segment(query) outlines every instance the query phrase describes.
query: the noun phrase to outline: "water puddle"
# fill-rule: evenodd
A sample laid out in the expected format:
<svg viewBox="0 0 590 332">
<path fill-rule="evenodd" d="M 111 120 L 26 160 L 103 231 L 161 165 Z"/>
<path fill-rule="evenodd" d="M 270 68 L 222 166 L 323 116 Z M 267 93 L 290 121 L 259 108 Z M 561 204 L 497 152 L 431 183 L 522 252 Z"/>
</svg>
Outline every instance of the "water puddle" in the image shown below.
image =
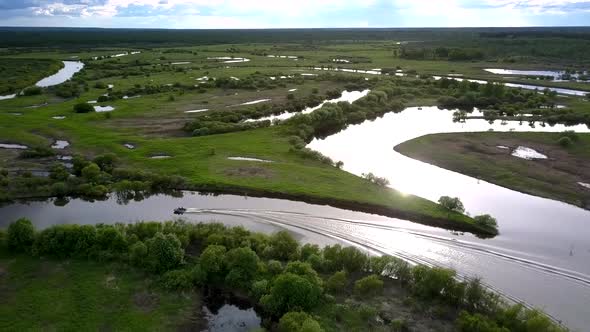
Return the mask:
<svg viewBox="0 0 590 332">
<path fill-rule="evenodd" d="M 210 294 L 206 294 L 204 298 L 205 304 L 202 309 L 207 321 L 207 331 L 212 332 L 246 332 L 255 330 L 261 327 L 262 318 L 257 313 L 252 305 L 249 301 L 238 298 L 229 294 L 224 294 L 218 291 L 210 291 Z"/>
<path fill-rule="evenodd" d="M 294 59 L 298 59 L 298 57 L 297 56 L 281 55 L 267 55 L 267 57 L 272 58 L 281 58 Z"/>
<path fill-rule="evenodd" d="M 62 120 L 66 118 L 66 116 L 53 116 L 52 119 L 58 120 Z"/>
<path fill-rule="evenodd" d="M 261 159 L 256 158 L 242 157 L 228 157 L 227 159 L 231 160 L 242 161 L 251 161 L 258 162 L 271 163 L 274 161 Z"/>
<path fill-rule="evenodd" d="M 226 63 L 236 63 L 247 62 L 251 61 L 251 60 L 247 58 L 233 57 L 229 57 L 226 56 L 222 57 L 209 57 L 206 59 L 211 60 L 224 60 L 221 62 Z"/>
<path fill-rule="evenodd" d="M 248 105 L 252 105 L 265 102 L 271 101 L 271 99 L 259 99 L 261 100 L 257 100 L 243 103 L 242 104 L 234 105 L 232 106 L 239 106 Z"/>
<path fill-rule="evenodd" d="M 4 95 L 0 96 L 0 100 L 4 100 L 11 99 L 16 97 L 16 94 L 13 94 L 9 95 Z"/>
<path fill-rule="evenodd" d="M 195 110 L 190 110 L 183 112 L 186 113 L 198 113 L 207 111 L 210 109 L 197 109 Z"/>
<path fill-rule="evenodd" d="M 167 159 L 172 157 L 169 155 L 153 155 L 155 156 L 151 156 L 150 159 Z"/>
<path fill-rule="evenodd" d="M 110 112 L 114 110 L 115 110 L 115 108 L 111 106 L 94 106 L 95 113 L 96 112 Z"/>
<path fill-rule="evenodd" d="M 73 75 L 83 69 L 84 63 L 77 61 L 62 61 L 65 66 L 56 73 L 41 80 L 34 84 L 39 87 L 47 87 L 57 85 L 65 82 L 73 77 Z"/>
<path fill-rule="evenodd" d="M 333 71 L 345 72 L 352 73 L 360 73 L 374 75 L 380 75 L 383 73 L 379 70 L 367 70 L 357 69 L 339 68 L 319 67 L 314 67 L 314 70 Z"/>
<path fill-rule="evenodd" d="M 21 150 L 28 149 L 28 147 L 24 145 L 16 144 L 0 143 L 0 148 L 5 149 L 19 149 Z"/>
<path fill-rule="evenodd" d="M 518 146 L 511 154 L 512 156 L 528 160 L 542 159 L 546 159 L 549 158 L 545 155 L 540 153 L 533 149 L 526 147 L 522 146 Z"/>
<path fill-rule="evenodd" d="M 70 144 L 68 141 L 64 140 L 56 140 L 52 146 L 51 144 L 51 148 L 56 149 L 64 149 L 70 145 Z"/>
<path fill-rule="evenodd" d="M 484 71 L 494 74 L 499 75 L 503 75 L 526 76 L 540 78 L 551 78 L 553 82 L 565 82 L 572 81 L 587 82 L 587 80 L 580 80 L 581 77 L 587 75 L 589 72 L 577 72 L 569 73 L 565 71 L 545 70 L 517 70 L 494 68 L 490 68 L 488 69 L 484 69 Z"/>
</svg>

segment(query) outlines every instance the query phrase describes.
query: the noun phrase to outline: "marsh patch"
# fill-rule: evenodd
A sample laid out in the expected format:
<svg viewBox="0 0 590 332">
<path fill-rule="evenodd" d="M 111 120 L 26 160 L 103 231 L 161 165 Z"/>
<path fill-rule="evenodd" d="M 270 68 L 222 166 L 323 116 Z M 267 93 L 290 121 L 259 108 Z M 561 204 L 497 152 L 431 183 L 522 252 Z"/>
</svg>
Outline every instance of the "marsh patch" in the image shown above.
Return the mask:
<svg viewBox="0 0 590 332">
<path fill-rule="evenodd" d="M 117 278 L 113 275 L 111 274 L 106 276 L 104 283 L 105 288 L 114 290 L 118 290 L 119 288 L 117 282 Z"/>
<path fill-rule="evenodd" d="M 232 168 L 226 169 L 224 173 L 229 176 L 240 177 L 258 177 L 266 179 L 269 179 L 273 177 L 273 172 L 270 170 L 262 167 L 252 166 L 243 166 L 245 167 Z"/>
<path fill-rule="evenodd" d="M 159 297 L 155 294 L 145 291 L 133 294 L 133 301 L 136 307 L 145 313 L 153 311 L 157 307 L 159 303 Z"/>
</svg>

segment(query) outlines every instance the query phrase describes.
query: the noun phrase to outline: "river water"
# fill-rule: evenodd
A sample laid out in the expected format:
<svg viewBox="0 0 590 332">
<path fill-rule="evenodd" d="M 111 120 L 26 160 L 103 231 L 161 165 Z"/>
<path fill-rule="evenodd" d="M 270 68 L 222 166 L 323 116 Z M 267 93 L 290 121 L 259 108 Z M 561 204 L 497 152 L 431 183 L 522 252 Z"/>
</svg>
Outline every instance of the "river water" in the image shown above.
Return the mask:
<svg viewBox="0 0 590 332">
<path fill-rule="evenodd" d="M 36 86 L 43 87 L 47 87 L 57 85 L 63 83 L 72 78 L 74 74 L 80 71 L 84 67 L 84 63 L 77 61 L 62 61 L 64 65 L 58 72 L 50 76 L 44 78 L 36 83 Z"/>
</svg>

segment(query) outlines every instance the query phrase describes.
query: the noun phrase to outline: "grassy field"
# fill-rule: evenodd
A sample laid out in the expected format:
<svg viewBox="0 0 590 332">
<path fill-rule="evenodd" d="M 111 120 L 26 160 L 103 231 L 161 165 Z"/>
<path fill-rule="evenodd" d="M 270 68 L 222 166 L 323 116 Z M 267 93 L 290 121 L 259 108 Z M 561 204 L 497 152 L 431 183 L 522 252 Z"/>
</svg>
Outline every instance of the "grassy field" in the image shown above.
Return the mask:
<svg viewBox="0 0 590 332">
<path fill-rule="evenodd" d="M 104 263 L 76 260 L 57 260 L 10 254 L 3 251 L 0 255 L 0 331 L 116 331 L 177 330 L 182 325 L 191 322 L 197 330 L 206 326 L 199 316 L 200 312 L 199 297 L 196 293 L 188 292 L 184 293 L 165 291 L 152 284 L 155 277 L 120 263 Z"/>
<path fill-rule="evenodd" d="M 403 143 L 395 147 L 396 151 L 413 158 L 474 177 L 518 191 L 562 201 L 585 208 L 590 210 L 590 189 L 581 186 L 577 182 L 590 183 L 590 172 L 586 166 L 590 160 L 590 134 L 578 134 L 578 141 L 566 148 L 557 143 L 561 133 L 503 133 L 487 132 L 483 133 L 439 134 L 420 137 Z M 526 146 L 548 156 L 548 160 L 526 160 L 512 156 L 509 152 L 519 146 Z M 511 149 L 500 149 L 496 146 L 505 146 Z"/>
</svg>

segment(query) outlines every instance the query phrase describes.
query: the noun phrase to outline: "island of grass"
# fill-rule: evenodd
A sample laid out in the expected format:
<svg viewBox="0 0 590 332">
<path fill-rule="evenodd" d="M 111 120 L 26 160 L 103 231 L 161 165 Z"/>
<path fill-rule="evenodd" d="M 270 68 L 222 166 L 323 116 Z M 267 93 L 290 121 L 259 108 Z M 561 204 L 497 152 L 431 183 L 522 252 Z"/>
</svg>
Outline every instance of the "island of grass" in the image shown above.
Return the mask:
<svg viewBox="0 0 590 332">
<path fill-rule="evenodd" d="M 38 231 L 27 219 L 19 219 L 0 232 L 0 330 L 51 330 L 200 331 L 214 326 L 217 309 L 206 315 L 204 295 L 222 294 L 221 303 L 228 296 L 240 299 L 241 305 L 259 318 L 249 328 L 261 331 L 299 332 L 348 331 L 448 331 L 471 332 L 485 325 L 490 330 L 565 332 L 564 328 L 552 322 L 543 312 L 508 303 L 486 289 L 479 280 L 458 280 L 454 270 L 411 265 L 392 256 L 370 256 L 357 248 L 334 245 L 323 248 L 309 244 L 301 245 L 285 231 L 270 235 L 250 232 L 240 227 L 228 228 L 220 224 L 195 224 L 178 221 L 161 223 L 151 222 L 109 225 L 59 225 Z M 240 329 L 248 325 L 235 314 L 227 322 L 230 328 Z"/>
<path fill-rule="evenodd" d="M 513 190 L 561 201 L 590 210 L 590 170 L 587 166 L 590 162 L 590 134 L 553 133 L 481 132 L 483 133 L 449 133 L 428 135 L 405 142 L 395 147 L 395 150 L 409 157 L 490 182 Z M 530 148 L 546 156 L 547 159 L 526 160 L 512 155 L 513 151 L 520 146 Z"/>
<path fill-rule="evenodd" d="M 0 95 L 14 94 L 25 88 L 34 84 L 44 77 L 54 74 L 63 66 L 62 62 L 54 59 L 30 59 L 8 58 L 3 58 L 0 67 L 0 76 L 2 79 L 0 82 Z"/>
</svg>

